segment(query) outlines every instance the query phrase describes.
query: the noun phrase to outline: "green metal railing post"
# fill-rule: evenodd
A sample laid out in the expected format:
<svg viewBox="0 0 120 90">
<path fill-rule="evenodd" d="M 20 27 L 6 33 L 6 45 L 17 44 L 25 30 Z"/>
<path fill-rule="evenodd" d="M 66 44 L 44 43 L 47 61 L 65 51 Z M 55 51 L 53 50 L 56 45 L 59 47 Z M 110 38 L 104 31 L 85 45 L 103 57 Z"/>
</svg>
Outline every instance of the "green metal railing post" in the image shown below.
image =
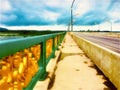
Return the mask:
<svg viewBox="0 0 120 90">
<path fill-rule="evenodd" d="M 45 79 L 47 75 L 46 68 L 46 42 L 45 40 L 42 44 L 41 49 L 41 58 L 43 65 L 42 67 L 43 69 L 44 74 L 42 76 L 39 80 L 44 80 Z"/>
<path fill-rule="evenodd" d="M 58 35 L 58 46 L 60 43 L 60 35 Z"/>
<path fill-rule="evenodd" d="M 52 47 L 53 55 L 53 59 L 55 56 L 55 36 L 53 39 Z"/>
<path fill-rule="evenodd" d="M 59 50 L 58 45 L 59 47 L 59 35 L 57 35 L 57 50 Z"/>
<path fill-rule="evenodd" d="M 60 43 L 62 43 L 63 38 L 63 34 L 61 34 L 60 39 Z"/>
<path fill-rule="evenodd" d="M 42 54 L 41 56 L 42 50 L 42 46 L 40 46 L 41 51 L 39 51 L 40 53 L 40 57 L 38 61 L 38 66 L 41 67 L 43 65 L 41 61 L 42 61 Z M 42 45 L 41 42 L 40 45 Z"/>
</svg>

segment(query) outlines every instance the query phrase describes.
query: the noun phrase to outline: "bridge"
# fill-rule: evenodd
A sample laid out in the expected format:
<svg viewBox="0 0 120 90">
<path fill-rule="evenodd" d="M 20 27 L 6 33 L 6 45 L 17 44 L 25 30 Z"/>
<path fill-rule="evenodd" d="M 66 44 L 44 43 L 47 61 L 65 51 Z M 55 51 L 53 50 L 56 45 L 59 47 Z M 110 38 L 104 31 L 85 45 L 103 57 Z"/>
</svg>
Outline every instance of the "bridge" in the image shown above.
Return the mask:
<svg viewBox="0 0 120 90">
<path fill-rule="evenodd" d="M 37 33 L 37 35 L 17 38 L 13 39 L 2 40 L 0 43 L 0 90 L 99 90 L 120 90 L 120 50 L 120 38 L 113 39 L 105 36 L 98 36 L 97 34 L 93 34 L 76 32 L 68 32 L 60 31 L 58 32 L 46 33 L 43 35 Z M 111 41 L 114 47 L 111 46 L 110 41 Z M 104 38 L 106 37 L 107 39 Z"/>
</svg>

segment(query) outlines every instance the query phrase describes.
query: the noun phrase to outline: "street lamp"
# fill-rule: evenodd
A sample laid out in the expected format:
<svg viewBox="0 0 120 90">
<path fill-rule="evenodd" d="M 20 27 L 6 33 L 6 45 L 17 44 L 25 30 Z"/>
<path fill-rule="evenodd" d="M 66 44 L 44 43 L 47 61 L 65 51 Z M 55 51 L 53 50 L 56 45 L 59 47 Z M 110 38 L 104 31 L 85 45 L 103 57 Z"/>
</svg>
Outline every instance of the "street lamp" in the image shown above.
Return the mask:
<svg viewBox="0 0 120 90">
<path fill-rule="evenodd" d="M 111 33 L 112 31 L 112 21 L 110 22 L 111 26 Z"/>
<path fill-rule="evenodd" d="M 70 21 L 68 24 L 68 31 L 70 31 Z"/>
<path fill-rule="evenodd" d="M 73 0 L 72 4 L 71 5 L 71 31 L 73 31 L 73 5 L 75 1 L 76 0 Z"/>
</svg>

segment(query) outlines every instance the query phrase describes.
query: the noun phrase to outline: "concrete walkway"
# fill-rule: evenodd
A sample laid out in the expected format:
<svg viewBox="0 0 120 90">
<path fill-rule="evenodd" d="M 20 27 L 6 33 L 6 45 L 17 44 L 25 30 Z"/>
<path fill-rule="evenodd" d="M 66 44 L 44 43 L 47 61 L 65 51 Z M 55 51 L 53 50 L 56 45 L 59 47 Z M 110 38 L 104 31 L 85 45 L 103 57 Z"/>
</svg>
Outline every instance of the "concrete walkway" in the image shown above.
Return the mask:
<svg viewBox="0 0 120 90">
<path fill-rule="evenodd" d="M 92 61 L 87 57 L 86 58 L 85 54 L 79 47 L 76 43 L 71 37 L 68 33 L 65 37 L 64 41 L 61 46 L 60 50 L 56 51 L 56 57 L 53 59 L 51 59 L 47 66 L 48 76 L 44 81 L 38 81 L 36 85 L 33 90 L 110 90 L 104 83 L 108 82 L 103 78 L 105 77 L 98 72 L 97 72 L 96 68 Z"/>
<path fill-rule="evenodd" d="M 53 84 L 48 90 L 109 90 L 109 88 L 104 84 L 106 81 L 103 75 L 100 75 L 95 68 L 94 64 L 93 63 L 89 58 L 85 56 L 84 52 L 82 51 L 71 37 L 71 36 L 67 34 L 65 38 L 65 40 L 63 44 L 62 45 L 63 48 L 61 50 L 61 54 L 62 52 L 60 60 L 57 65 L 57 68 L 55 72 Z"/>
</svg>

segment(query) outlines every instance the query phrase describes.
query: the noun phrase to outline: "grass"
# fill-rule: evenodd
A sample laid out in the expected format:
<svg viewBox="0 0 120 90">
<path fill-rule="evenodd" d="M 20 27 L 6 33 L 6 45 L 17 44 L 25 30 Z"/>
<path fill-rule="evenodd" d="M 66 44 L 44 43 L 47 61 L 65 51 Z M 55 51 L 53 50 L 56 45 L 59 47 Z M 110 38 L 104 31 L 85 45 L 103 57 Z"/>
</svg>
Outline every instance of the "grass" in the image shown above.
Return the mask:
<svg viewBox="0 0 120 90">
<path fill-rule="evenodd" d="M 41 35 L 53 33 L 50 31 L 0 31 L 0 36 L 26 36 L 24 37 L 30 36 Z"/>
</svg>

